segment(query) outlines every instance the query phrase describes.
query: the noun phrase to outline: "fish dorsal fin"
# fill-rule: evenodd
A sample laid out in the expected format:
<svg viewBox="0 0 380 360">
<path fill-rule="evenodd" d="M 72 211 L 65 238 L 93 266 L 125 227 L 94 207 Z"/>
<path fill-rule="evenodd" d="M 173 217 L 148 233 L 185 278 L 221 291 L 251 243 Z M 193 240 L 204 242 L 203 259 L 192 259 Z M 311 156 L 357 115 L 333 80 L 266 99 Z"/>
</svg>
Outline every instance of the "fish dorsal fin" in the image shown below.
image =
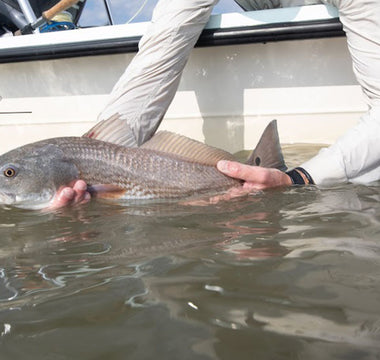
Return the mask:
<svg viewBox="0 0 380 360">
<path fill-rule="evenodd" d="M 215 148 L 184 136 L 169 132 L 170 131 L 159 131 L 148 141 L 139 147 L 142 148 L 161 152 L 174 155 L 188 161 L 195 162 L 205 165 L 215 166 L 218 161 L 223 159 L 226 160 L 235 160 L 235 158 L 229 153 L 223 150 Z"/>
<path fill-rule="evenodd" d="M 251 155 L 248 159 L 246 163 L 250 165 L 253 165 L 270 168 L 276 168 L 280 170 L 285 171 L 287 168 L 285 164 L 279 140 L 279 137 L 277 129 L 277 120 L 272 120 L 265 129 L 256 147 L 253 151 Z"/>
<path fill-rule="evenodd" d="M 136 140 L 132 130 L 128 125 L 127 121 L 123 120 L 118 113 L 105 120 L 103 120 L 98 123 L 82 136 L 116 144 L 127 147 L 136 147 Z"/>
</svg>

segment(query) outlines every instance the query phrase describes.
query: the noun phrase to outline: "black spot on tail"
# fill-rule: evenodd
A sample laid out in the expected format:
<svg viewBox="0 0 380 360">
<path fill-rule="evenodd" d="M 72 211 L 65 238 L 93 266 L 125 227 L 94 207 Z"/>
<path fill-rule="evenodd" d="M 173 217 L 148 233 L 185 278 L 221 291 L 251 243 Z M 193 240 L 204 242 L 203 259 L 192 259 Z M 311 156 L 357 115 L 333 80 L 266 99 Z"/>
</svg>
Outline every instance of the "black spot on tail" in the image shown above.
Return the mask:
<svg viewBox="0 0 380 360">
<path fill-rule="evenodd" d="M 255 164 L 256 166 L 260 166 L 261 162 L 261 161 L 260 157 L 256 157 L 255 160 Z"/>
</svg>

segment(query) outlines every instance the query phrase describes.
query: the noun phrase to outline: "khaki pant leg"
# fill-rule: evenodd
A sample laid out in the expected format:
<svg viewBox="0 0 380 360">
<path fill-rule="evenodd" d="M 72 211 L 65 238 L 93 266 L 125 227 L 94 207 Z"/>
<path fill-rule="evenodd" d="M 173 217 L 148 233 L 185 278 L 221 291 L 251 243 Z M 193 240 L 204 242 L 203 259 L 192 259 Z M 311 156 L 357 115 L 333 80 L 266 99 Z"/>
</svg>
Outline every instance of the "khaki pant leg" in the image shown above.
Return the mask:
<svg viewBox="0 0 380 360">
<path fill-rule="evenodd" d="M 153 135 L 159 125 L 177 90 L 182 72 L 190 54 L 201 32 L 209 18 L 213 7 L 219 0 L 160 0 L 155 8 L 150 26 L 140 42 L 138 52 L 111 92 L 109 103 L 98 117 L 99 121 L 117 117 L 124 128 L 118 125 L 114 127 L 116 131 L 123 132 L 124 143 L 133 146 L 141 145 Z"/>
</svg>

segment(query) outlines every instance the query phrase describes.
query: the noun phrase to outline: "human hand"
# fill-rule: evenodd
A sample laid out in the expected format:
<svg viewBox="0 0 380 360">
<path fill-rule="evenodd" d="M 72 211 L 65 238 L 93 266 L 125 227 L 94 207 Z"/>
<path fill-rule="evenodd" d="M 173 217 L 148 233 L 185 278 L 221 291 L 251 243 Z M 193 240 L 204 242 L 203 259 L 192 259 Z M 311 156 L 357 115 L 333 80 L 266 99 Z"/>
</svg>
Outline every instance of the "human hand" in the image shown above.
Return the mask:
<svg viewBox="0 0 380 360">
<path fill-rule="evenodd" d="M 271 168 L 267 168 L 242 164 L 238 162 L 221 160 L 217 164 L 218 170 L 228 176 L 245 181 L 244 182 L 241 189 L 242 194 L 252 191 L 263 190 L 271 188 L 286 186 L 292 186 L 292 179 L 285 173 L 277 169 Z"/>
<path fill-rule="evenodd" d="M 52 210 L 64 207 L 70 205 L 75 205 L 87 203 L 91 199 L 91 195 L 87 190 L 87 184 L 82 180 L 77 180 L 69 186 L 59 189 L 48 209 Z"/>
<path fill-rule="evenodd" d="M 238 162 L 221 160 L 217 164 L 218 170 L 228 176 L 245 181 L 242 186 L 230 188 L 226 193 L 210 197 L 183 202 L 184 205 L 205 206 L 212 204 L 216 204 L 221 201 L 225 201 L 246 196 L 251 193 L 270 188 L 285 186 L 291 186 L 293 183 L 289 176 L 285 173 L 277 169 L 271 168 L 265 168 L 257 166 L 246 165 Z"/>
</svg>

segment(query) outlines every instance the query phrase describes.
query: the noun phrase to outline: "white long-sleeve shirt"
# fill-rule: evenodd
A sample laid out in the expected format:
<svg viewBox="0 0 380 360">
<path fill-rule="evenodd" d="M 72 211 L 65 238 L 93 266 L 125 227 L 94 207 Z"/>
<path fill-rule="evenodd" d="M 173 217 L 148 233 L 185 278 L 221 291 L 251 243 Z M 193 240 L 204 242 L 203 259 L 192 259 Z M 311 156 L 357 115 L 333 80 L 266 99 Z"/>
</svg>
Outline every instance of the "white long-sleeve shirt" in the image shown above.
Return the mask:
<svg viewBox="0 0 380 360">
<path fill-rule="evenodd" d="M 369 110 L 354 127 L 341 137 L 331 147 L 321 150 L 318 155 L 301 165 L 312 177 L 315 183 L 319 185 L 325 185 L 349 181 L 354 182 L 368 183 L 380 179 L 380 4 L 379 0 L 324 0 L 320 2 L 335 5 L 339 10 L 340 18 L 347 36 L 348 47 L 352 58 L 354 72 L 365 96 Z"/>
</svg>

